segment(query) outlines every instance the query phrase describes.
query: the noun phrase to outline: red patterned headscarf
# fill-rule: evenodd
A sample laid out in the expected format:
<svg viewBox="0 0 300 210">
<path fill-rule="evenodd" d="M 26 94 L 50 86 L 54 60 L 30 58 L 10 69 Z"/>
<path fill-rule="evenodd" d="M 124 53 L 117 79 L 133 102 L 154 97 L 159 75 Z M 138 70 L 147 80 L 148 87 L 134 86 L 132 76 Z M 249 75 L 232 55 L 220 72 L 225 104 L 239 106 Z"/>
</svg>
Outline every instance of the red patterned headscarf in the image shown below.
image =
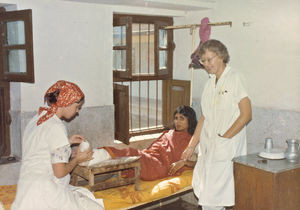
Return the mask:
<svg viewBox="0 0 300 210">
<path fill-rule="evenodd" d="M 39 125 L 47 120 L 53 116 L 56 112 L 59 106 L 60 107 L 65 107 L 70 105 L 80 100 L 84 97 L 84 95 L 80 88 L 75 84 L 67 81 L 61 80 L 59 81 L 58 81 L 47 90 L 44 97 L 44 100 L 46 103 L 47 99 L 47 94 L 52 93 L 53 93 L 58 90 L 60 91 L 55 104 L 51 104 L 49 108 L 44 107 L 40 107 L 39 110 L 38 114 L 40 115 L 43 111 L 47 111 L 46 114 L 40 117 L 37 123 L 37 125 Z"/>
</svg>

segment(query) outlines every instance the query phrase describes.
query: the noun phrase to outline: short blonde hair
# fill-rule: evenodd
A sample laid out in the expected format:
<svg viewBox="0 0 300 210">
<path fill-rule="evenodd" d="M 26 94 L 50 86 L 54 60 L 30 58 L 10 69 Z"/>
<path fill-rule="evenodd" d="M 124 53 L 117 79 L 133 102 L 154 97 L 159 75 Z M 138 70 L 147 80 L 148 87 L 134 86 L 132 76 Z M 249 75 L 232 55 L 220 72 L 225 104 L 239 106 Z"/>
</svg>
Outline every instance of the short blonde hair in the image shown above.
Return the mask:
<svg viewBox="0 0 300 210">
<path fill-rule="evenodd" d="M 218 56 L 218 57 L 222 58 L 224 63 L 228 63 L 230 59 L 230 57 L 227 49 L 225 45 L 221 42 L 217 40 L 211 39 L 202 44 L 198 52 L 198 55 L 201 60 L 202 55 L 208 50 L 217 54 Z"/>
</svg>

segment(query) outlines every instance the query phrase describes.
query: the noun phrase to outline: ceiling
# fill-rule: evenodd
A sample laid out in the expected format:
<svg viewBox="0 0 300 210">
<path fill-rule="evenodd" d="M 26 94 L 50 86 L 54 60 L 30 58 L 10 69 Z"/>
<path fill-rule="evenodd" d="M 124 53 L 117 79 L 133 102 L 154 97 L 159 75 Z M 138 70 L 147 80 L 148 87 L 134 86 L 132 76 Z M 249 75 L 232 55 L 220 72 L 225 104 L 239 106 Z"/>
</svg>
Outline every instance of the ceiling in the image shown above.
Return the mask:
<svg viewBox="0 0 300 210">
<path fill-rule="evenodd" d="M 215 1 L 211 0 L 65 0 L 68 1 L 94 3 L 113 5 L 124 6 L 130 6 L 146 8 L 152 8 L 163 9 L 181 11 L 192 11 L 203 10 L 213 8 Z"/>
</svg>

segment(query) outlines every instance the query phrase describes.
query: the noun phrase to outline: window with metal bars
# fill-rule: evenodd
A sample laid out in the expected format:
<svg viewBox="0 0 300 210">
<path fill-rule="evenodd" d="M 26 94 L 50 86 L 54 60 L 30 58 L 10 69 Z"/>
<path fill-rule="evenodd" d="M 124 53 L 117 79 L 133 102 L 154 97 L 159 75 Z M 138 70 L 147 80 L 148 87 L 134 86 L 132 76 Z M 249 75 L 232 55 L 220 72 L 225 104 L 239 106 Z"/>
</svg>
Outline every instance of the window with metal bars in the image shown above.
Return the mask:
<svg viewBox="0 0 300 210">
<path fill-rule="evenodd" d="M 142 133 L 147 133 L 151 131 L 163 128 L 162 117 L 162 80 L 145 80 L 143 81 L 137 81 L 123 82 L 123 85 L 127 85 L 129 88 L 129 126 L 130 134 L 134 135 Z"/>
<path fill-rule="evenodd" d="M 138 135 L 162 131 L 164 129 L 163 120 L 163 80 L 172 79 L 172 66 L 173 50 L 174 46 L 173 41 L 173 31 L 164 29 L 165 26 L 173 25 L 173 19 L 168 17 L 124 15 L 114 15 L 113 46 L 114 93 L 115 115 L 115 137 L 120 140 L 128 144 L 130 136 Z"/>
</svg>

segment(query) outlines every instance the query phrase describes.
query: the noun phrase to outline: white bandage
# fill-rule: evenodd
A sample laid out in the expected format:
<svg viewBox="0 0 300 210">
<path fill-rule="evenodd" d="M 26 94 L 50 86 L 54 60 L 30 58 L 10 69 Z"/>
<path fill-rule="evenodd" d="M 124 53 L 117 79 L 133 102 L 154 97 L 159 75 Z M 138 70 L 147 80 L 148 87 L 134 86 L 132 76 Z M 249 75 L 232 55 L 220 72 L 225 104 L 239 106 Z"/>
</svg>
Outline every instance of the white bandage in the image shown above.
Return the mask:
<svg viewBox="0 0 300 210">
<path fill-rule="evenodd" d="M 84 141 L 82 142 L 81 142 L 79 146 L 80 150 L 80 152 L 83 152 L 89 149 L 90 147 L 90 146 L 89 142 L 85 141 Z"/>
<path fill-rule="evenodd" d="M 93 159 L 89 161 L 83 162 L 78 165 L 83 166 L 91 166 L 99 163 L 105 160 L 111 159 L 111 158 L 108 152 L 104 149 L 93 149 Z M 79 146 L 81 152 L 83 152 L 89 149 L 90 148 L 90 144 L 86 141 L 83 141 Z"/>
</svg>

